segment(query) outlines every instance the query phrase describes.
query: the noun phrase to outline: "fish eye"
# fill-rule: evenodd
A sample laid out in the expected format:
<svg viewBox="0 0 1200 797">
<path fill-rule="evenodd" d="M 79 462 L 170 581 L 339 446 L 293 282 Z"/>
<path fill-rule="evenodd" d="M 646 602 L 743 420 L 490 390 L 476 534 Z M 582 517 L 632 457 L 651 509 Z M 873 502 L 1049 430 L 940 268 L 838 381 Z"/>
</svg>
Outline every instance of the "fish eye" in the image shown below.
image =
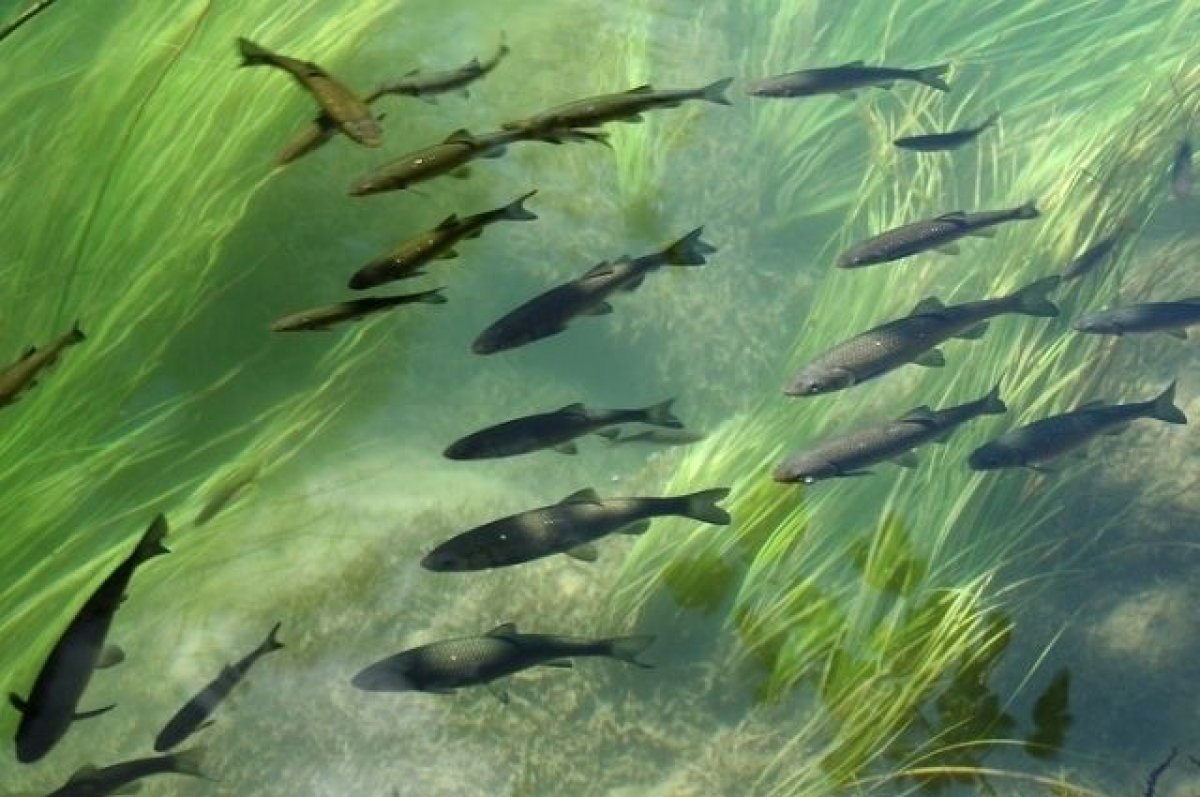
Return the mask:
<svg viewBox="0 0 1200 797">
<path fill-rule="evenodd" d="M 811 395 L 822 393 L 823 387 L 819 383 L 815 383 L 808 387 L 807 393 Z"/>
</svg>

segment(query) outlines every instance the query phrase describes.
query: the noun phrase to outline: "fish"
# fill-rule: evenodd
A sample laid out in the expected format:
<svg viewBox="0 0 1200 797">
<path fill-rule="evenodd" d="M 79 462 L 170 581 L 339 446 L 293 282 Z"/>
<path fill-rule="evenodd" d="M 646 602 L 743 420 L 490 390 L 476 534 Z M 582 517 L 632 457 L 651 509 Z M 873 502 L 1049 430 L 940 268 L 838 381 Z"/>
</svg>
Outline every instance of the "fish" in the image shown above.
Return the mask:
<svg viewBox="0 0 1200 797">
<path fill-rule="evenodd" d="M 459 688 L 490 684 L 496 680 L 536 666 L 571 668 L 569 659 L 581 657 L 610 657 L 645 669 L 652 666 L 638 659 L 639 655 L 654 642 L 655 636 L 639 635 L 601 639 L 521 633 L 513 623 L 503 623 L 481 636 L 458 638 L 431 643 L 407 650 L 376 662 L 354 676 L 350 683 L 359 690 L 375 692 L 418 691 L 448 695 Z M 507 696 L 501 692 L 497 694 L 505 701 Z"/>
<path fill-rule="evenodd" d="M 155 775 L 173 774 L 207 779 L 201 768 L 203 750 L 197 748 L 163 756 L 145 757 L 99 768 L 92 766 L 82 767 L 61 787 L 50 793 L 47 797 L 103 797 L 107 795 L 130 794 L 139 787 L 138 781 Z"/>
<path fill-rule="evenodd" d="M 949 132 L 917 135 L 898 138 L 893 141 L 893 145 L 902 149 L 921 152 L 932 152 L 953 150 L 961 147 L 971 142 L 983 132 L 996 124 L 999 118 L 999 113 L 994 113 L 978 126 Z"/>
<path fill-rule="evenodd" d="M 512 566 L 563 552 L 582 561 L 595 561 L 597 554 L 592 542 L 612 533 L 641 534 L 647 531 L 651 517 L 679 516 L 714 525 L 728 525 L 732 518 L 716 503 L 730 494 L 727 488 L 710 489 L 689 495 L 656 498 L 620 498 L 602 499 L 591 487 L 574 493 L 557 503 L 496 520 L 462 533 L 439 545 L 422 559 L 424 569 L 439 572 L 465 572 Z"/>
<path fill-rule="evenodd" d="M 206 496 L 205 502 L 193 520 L 193 526 L 200 527 L 212 519 L 234 500 L 257 479 L 261 469 L 261 465 L 255 464 L 231 473 L 228 477 L 214 487 Z"/>
<path fill-rule="evenodd" d="M 672 428 L 682 428 L 682 422 L 670 412 L 674 398 L 648 407 L 637 409 L 589 409 L 580 403 L 574 403 L 551 412 L 532 415 L 506 421 L 471 434 L 458 440 L 445 449 L 444 457 L 454 460 L 468 460 L 507 457 L 542 449 L 551 448 L 567 454 L 577 454 L 576 445 L 572 441 L 581 436 L 626 423 L 643 423 Z"/>
<path fill-rule="evenodd" d="M 1133 420 L 1152 419 L 1179 425 L 1187 424 L 1187 418 L 1175 404 L 1176 383 L 1172 382 L 1160 395 L 1148 401 L 1113 405 L 1101 401 L 1085 404 L 1070 412 L 1045 418 L 1010 431 L 974 450 L 969 457 L 968 464 L 972 470 L 981 471 L 1021 467 L 1050 473 L 1054 469 L 1047 465 L 1048 461 L 1084 446 L 1100 435 L 1116 435 L 1124 431 Z"/>
<path fill-rule="evenodd" d="M 277 622 L 271 629 L 265 640 L 256 648 L 237 662 L 223 668 L 220 674 L 180 708 L 156 736 L 154 750 L 161 753 L 177 746 L 193 734 L 213 723 L 211 716 L 218 706 L 246 676 L 253 665 L 262 657 L 285 646 L 276 637 L 282 623 Z"/>
<path fill-rule="evenodd" d="M 1174 197 L 1179 200 L 1188 199 L 1192 194 L 1194 183 L 1194 176 L 1192 167 L 1193 147 L 1189 139 L 1184 138 L 1177 147 L 1170 168 L 1169 175 L 1171 190 Z"/>
<path fill-rule="evenodd" d="M 967 213 L 961 210 L 891 229 L 855 244 L 839 256 L 836 262 L 838 268 L 857 268 L 890 262 L 935 249 L 950 254 L 958 253 L 952 242 L 967 236 L 991 237 L 989 228 L 1009 221 L 1036 219 L 1041 215 L 1034 202 L 1030 201 L 1017 207 L 1002 210 Z"/>
<path fill-rule="evenodd" d="M 364 290 L 394 281 L 423 275 L 422 267 L 435 260 L 456 258 L 458 254 L 454 247 L 462 241 L 479 237 L 487 226 L 502 221 L 519 221 L 536 220 L 538 216 L 524 207 L 524 202 L 538 192 L 530 191 L 503 207 L 460 218 L 455 213 L 448 216 L 434 228 L 421 233 L 399 244 L 389 252 L 359 269 L 350 279 L 348 285 L 352 290 Z"/>
<path fill-rule="evenodd" d="M 985 415 L 1004 414 L 1007 410 L 996 385 L 988 394 L 972 402 L 936 411 L 925 405 L 913 409 L 894 420 L 864 428 L 846 435 L 833 438 L 792 456 L 774 470 L 773 478 L 775 482 L 811 484 L 821 480 L 872 475 L 869 466 L 887 461 L 909 468 L 916 466 L 915 448 L 930 442 L 944 442 L 958 426 Z"/>
<path fill-rule="evenodd" d="M 1188 338 L 1186 328 L 1200 323 L 1200 297 L 1191 297 L 1176 301 L 1166 302 L 1151 302 L 1127 305 L 1087 314 L 1073 324 L 1073 329 L 1084 333 L 1119 336 L 1129 334 L 1164 332 L 1182 339 Z"/>
<path fill-rule="evenodd" d="M 55 364 L 67 349 L 84 341 L 86 337 L 76 321 L 71 330 L 56 339 L 44 348 L 31 347 L 22 354 L 19 359 L 0 371 L 0 407 L 8 406 L 16 402 L 25 391 L 38 384 L 38 378 L 42 373 Z"/>
<path fill-rule="evenodd" d="M 623 435 L 617 430 L 602 430 L 596 433 L 613 445 L 640 443 L 667 446 L 678 446 L 692 444 L 707 438 L 706 433 L 685 429 L 652 429 Z"/>
<path fill-rule="evenodd" d="M 656 90 L 649 84 L 638 86 L 623 92 L 593 96 L 562 105 L 522 120 L 504 123 L 501 129 L 531 132 L 550 130 L 594 127 L 613 121 L 633 123 L 642 121 L 642 114 L 651 110 L 677 108 L 686 101 L 697 100 L 723 105 L 731 105 L 725 93 L 734 78 L 725 78 L 696 89 L 670 90 Z"/>
<path fill-rule="evenodd" d="M 1119 243 L 1128 232 L 1123 226 L 1115 232 L 1091 246 L 1075 257 L 1061 273 L 1062 279 L 1066 281 L 1077 279 L 1092 271 L 1107 257 L 1114 252 Z"/>
<path fill-rule="evenodd" d="M 573 319 L 580 316 L 609 314 L 613 309 L 606 299 L 618 291 L 631 291 L 640 286 L 647 275 L 663 266 L 699 266 L 707 263 L 705 256 L 717 250 L 701 239 L 703 227 L 698 227 L 658 253 L 635 258 L 624 257 L 600 263 L 578 278 L 554 287 L 519 306 L 485 329 L 471 345 L 476 354 L 486 355 L 514 348 L 561 333 Z"/>
<path fill-rule="evenodd" d="M 77 705 L 96 668 L 103 663 L 105 641 L 115 615 L 123 600 L 134 572 L 145 562 L 170 551 L 163 544 L 169 525 L 164 515 L 158 515 L 143 534 L 134 549 L 105 579 L 82 606 L 55 644 L 42 666 L 26 700 L 11 692 L 8 699 L 21 715 L 15 739 L 17 759 L 23 763 L 32 763 L 42 758 L 61 740 L 73 722 L 101 715 L 114 708 L 115 704 L 77 714 Z"/>
<path fill-rule="evenodd" d="M 502 34 L 500 43 L 494 55 L 482 62 L 476 57 L 466 64 L 454 69 L 423 74 L 418 70 L 414 70 L 403 76 L 400 80 L 382 85 L 369 95 L 368 101 L 389 95 L 416 97 L 428 100 L 434 95 L 456 91 L 469 98 L 468 86 L 482 78 L 495 69 L 510 52 Z"/>
<path fill-rule="evenodd" d="M 896 81 L 914 81 L 944 92 L 950 91 L 950 87 L 942 77 L 949 69 L 949 65 L 945 64 L 916 69 L 909 69 L 880 66 L 867 66 L 861 59 L 837 66 L 800 70 L 756 81 L 747 86 L 747 94 L 759 97 L 802 97 L 826 94 L 851 94 L 856 89 L 870 87 L 890 89 Z"/>
<path fill-rule="evenodd" d="M 1034 282 L 1007 296 L 947 306 L 934 296 L 918 303 L 908 315 L 868 330 L 834 347 L 803 367 L 784 389 L 785 395 L 798 397 L 820 395 L 845 389 L 909 364 L 940 368 L 946 362 L 937 346 L 950 338 L 975 339 L 986 333 L 988 319 L 1003 314 L 1018 314 L 1039 317 L 1056 317 L 1060 311 L 1046 296 L 1060 284 L 1061 277 L 1052 276 Z"/>
<path fill-rule="evenodd" d="M 379 148 L 382 144 L 382 128 L 372 110 L 363 99 L 316 64 L 275 53 L 243 37 L 239 37 L 237 41 L 242 60 L 241 67 L 265 65 L 277 68 L 289 74 L 307 90 L 320 106 L 324 114 L 336 124 L 337 128 L 355 142 L 370 148 Z"/>
<path fill-rule="evenodd" d="M 410 294 L 360 298 L 321 307 L 313 308 L 289 315 L 274 322 L 271 326 L 271 330 L 276 332 L 293 331 L 321 331 L 330 329 L 334 325 L 361 320 L 370 315 L 386 311 L 402 305 L 418 303 L 433 304 L 443 304 L 448 301 L 442 293 L 443 286 L 431 290 Z"/>
</svg>

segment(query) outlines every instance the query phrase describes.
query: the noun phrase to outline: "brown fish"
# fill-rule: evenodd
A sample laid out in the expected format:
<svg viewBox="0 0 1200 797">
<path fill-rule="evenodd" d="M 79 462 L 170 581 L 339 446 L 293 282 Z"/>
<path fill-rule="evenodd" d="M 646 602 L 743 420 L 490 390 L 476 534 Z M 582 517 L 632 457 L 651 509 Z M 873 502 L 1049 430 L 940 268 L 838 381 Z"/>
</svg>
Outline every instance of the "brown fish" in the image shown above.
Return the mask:
<svg viewBox="0 0 1200 797">
<path fill-rule="evenodd" d="M 78 320 L 71 330 L 61 336 L 44 349 L 30 347 L 17 361 L 0 371 L 0 408 L 14 403 L 24 391 L 36 385 L 38 376 L 44 371 L 56 363 L 66 349 L 84 340 L 86 335 L 79 329 Z"/>
<path fill-rule="evenodd" d="M 326 330 L 336 324 L 357 321 L 369 315 L 385 311 L 404 304 L 417 303 L 441 304 L 447 301 L 441 293 L 444 288 L 440 287 L 435 289 L 413 294 L 376 297 L 367 297 L 303 311 L 283 318 L 272 324 L 271 329 L 277 332 Z"/>
<path fill-rule="evenodd" d="M 672 90 L 655 90 L 651 85 L 642 85 L 624 92 L 589 97 L 562 105 L 526 119 L 501 125 L 505 129 L 511 129 L 531 131 L 553 129 L 594 127 L 611 121 L 641 122 L 643 113 L 651 110 L 676 108 L 686 101 L 700 100 L 723 105 L 730 105 L 725 93 L 733 78 L 726 78 L 696 89 Z"/>
</svg>

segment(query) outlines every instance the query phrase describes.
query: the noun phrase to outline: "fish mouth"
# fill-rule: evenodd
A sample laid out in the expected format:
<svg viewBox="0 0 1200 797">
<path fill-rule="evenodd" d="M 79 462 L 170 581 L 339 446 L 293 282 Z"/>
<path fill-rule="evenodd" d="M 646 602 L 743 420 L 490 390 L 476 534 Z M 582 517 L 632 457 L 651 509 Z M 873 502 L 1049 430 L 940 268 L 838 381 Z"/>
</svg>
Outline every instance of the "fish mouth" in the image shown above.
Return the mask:
<svg viewBox="0 0 1200 797">
<path fill-rule="evenodd" d="M 486 355 L 498 352 L 502 349 L 498 344 L 482 339 L 475 340 L 471 347 L 473 353 L 481 355 Z"/>
<path fill-rule="evenodd" d="M 777 483 L 784 484 L 798 483 L 802 481 L 802 477 L 788 469 L 784 466 L 780 466 L 773 471 L 772 476 L 772 480 Z"/>
<path fill-rule="evenodd" d="M 393 692 L 414 691 L 416 687 L 407 676 L 391 667 L 383 664 L 375 664 L 361 671 L 351 679 L 351 685 L 360 691 L 381 692 Z"/>
<path fill-rule="evenodd" d="M 458 461 L 468 460 L 476 458 L 471 450 L 466 446 L 456 442 L 447 447 L 443 452 L 443 456 L 448 459 Z"/>
<path fill-rule="evenodd" d="M 421 559 L 420 565 L 424 569 L 435 572 L 448 572 L 454 569 L 452 565 L 452 560 L 446 557 L 435 549 Z"/>
</svg>

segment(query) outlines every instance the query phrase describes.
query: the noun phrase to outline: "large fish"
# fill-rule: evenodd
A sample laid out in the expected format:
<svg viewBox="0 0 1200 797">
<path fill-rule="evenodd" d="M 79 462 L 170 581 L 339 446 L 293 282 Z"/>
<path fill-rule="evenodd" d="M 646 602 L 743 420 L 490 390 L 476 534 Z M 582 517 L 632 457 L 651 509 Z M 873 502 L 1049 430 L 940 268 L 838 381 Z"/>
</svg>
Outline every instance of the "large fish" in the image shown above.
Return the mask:
<svg viewBox="0 0 1200 797">
<path fill-rule="evenodd" d="M 575 317 L 608 314 L 613 309 L 606 299 L 618 291 L 631 291 L 640 286 L 647 275 L 663 266 L 698 266 L 706 263 L 705 256 L 717 250 L 701 239 L 702 227 L 692 231 L 659 253 L 631 259 L 624 257 L 612 262 L 602 262 L 578 278 L 557 286 L 519 306 L 483 331 L 473 343 L 472 351 L 484 355 L 510 349 L 563 332 Z"/>
<path fill-rule="evenodd" d="M 67 349 L 85 340 L 85 336 L 76 322 L 72 329 L 41 349 L 33 346 L 23 353 L 19 359 L 0 371 L 0 408 L 9 405 L 18 400 L 23 392 L 37 384 L 38 377 L 46 370 L 56 363 Z"/>
<path fill-rule="evenodd" d="M 561 553 L 586 561 L 595 561 L 597 554 L 591 542 L 615 532 L 635 535 L 646 532 L 651 518 L 665 516 L 680 516 L 715 525 L 728 525 L 732 518 L 716 503 L 728 495 L 728 488 L 711 489 L 689 495 L 658 498 L 622 498 L 602 499 L 590 488 L 576 492 L 558 503 L 493 521 L 458 535 L 439 545 L 422 560 L 422 567 L 434 571 L 474 571 L 510 566 Z"/>
<path fill-rule="evenodd" d="M 852 433 L 831 439 L 790 457 L 775 470 L 773 478 L 778 482 L 799 482 L 810 484 L 819 480 L 870 475 L 869 466 L 890 460 L 903 467 L 914 467 L 916 463 L 913 449 L 930 442 L 942 442 L 960 425 L 984 415 L 1005 413 L 1008 409 L 1000 398 L 998 385 L 985 396 L 972 402 L 941 410 L 933 410 L 927 406 L 918 407 L 892 421 L 867 427 Z"/>
<path fill-rule="evenodd" d="M 363 290 L 394 281 L 418 276 L 424 273 L 421 268 L 434 260 L 456 258 L 458 254 L 454 247 L 462 241 L 479 237 L 487 226 L 502 221 L 536 220 L 538 216 L 524 207 L 524 202 L 535 195 L 537 191 L 530 191 L 503 207 L 460 218 L 455 213 L 448 216 L 434 228 L 421 233 L 399 244 L 389 252 L 359 269 L 349 280 L 349 288 L 356 290 Z"/>
<path fill-rule="evenodd" d="M 999 117 L 998 113 L 994 113 L 978 126 L 949 132 L 917 135 L 898 138 L 893 141 L 893 145 L 902 149 L 921 152 L 933 152 L 953 150 L 961 147 L 971 142 L 987 129 L 995 125 Z"/>
<path fill-rule="evenodd" d="M 50 793 L 47 797 L 102 797 L 135 793 L 140 785 L 138 781 L 148 777 L 164 774 L 184 775 L 199 778 L 207 778 L 201 769 L 201 752 L 198 748 L 169 755 L 141 758 L 99 768 L 92 766 L 82 767 L 61 787 Z"/>
<path fill-rule="evenodd" d="M 1099 401 L 1086 404 L 1071 412 L 1046 418 L 1013 430 L 978 448 L 969 456 L 968 465 L 978 471 L 1023 467 L 1041 471 L 1053 470 L 1045 462 L 1086 445 L 1098 436 L 1119 434 L 1134 420 L 1146 418 L 1174 424 L 1187 424 L 1187 418 L 1174 403 L 1176 386 L 1174 382 L 1157 397 L 1149 401 L 1120 405 L 1111 405 Z"/>
<path fill-rule="evenodd" d="M 276 622 L 264 641 L 254 650 L 234 664 L 224 667 L 219 675 L 179 709 L 157 735 L 154 744 L 155 752 L 164 752 L 176 746 L 193 734 L 211 724 L 211 716 L 217 707 L 246 676 L 253 665 L 262 657 L 285 646 L 276 637 L 282 624 Z"/>
<path fill-rule="evenodd" d="M 970 213 L 956 211 L 889 230 L 857 243 L 838 257 L 836 264 L 838 268 L 855 268 L 890 262 L 935 249 L 951 253 L 956 252 L 953 242 L 966 236 L 991 236 L 990 227 L 1013 220 L 1036 219 L 1040 214 L 1033 201 L 1017 207 L 1008 209 Z"/>
<path fill-rule="evenodd" d="M 1194 185 L 1194 177 L 1192 165 L 1193 149 L 1190 139 L 1184 139 L 1179 144 L 1173 157 L 1169 175 L 1171 190 L 1176 199 L 1183 200 L 1191 196 Z"/>
<path fill-rule="evenodd" d="M 950 91 L 950 86 L 941 78 L 949 69 L 949 65 L 939 65 L 917 69 L 909 69 L 880 66 L 867 66 L 861 59 L 838 66 L 806 69 L 763 79 L 750 84 L 747 88 L 748 95 L 763 97 L 801 97 L 825 94 L 851 94 L 856 89 L 870 87 L 890 89 L 896 81 L 914 81 L 942 91 Z"/>
<path fill-rule="evenodd" d="M 441 292 L 445 289 L 441 287 L 430 290 L 411 294 L 361 298 L 310 309 L 289 315 L 274 322 L 271 326 L 272 332 L 326 330 L 337 324 L 358 321 L 370 315 L 386 311 L 402 305 L 417 303 L 443 304 L 447 301 Z"/>
<path fill-rule="evenodd" d="M 589 97 L 559 106 L 526 119 L 502 124 L 503 129 L 533 132 L 560 129 L 595 127 L 611 121 L 640 122 L 644 112 L 659 109 L 676 108 L 686 101 L 701 100 L 717 104 L 730 105 L 725 93 L 733 78 L 726 78 L 697 89 L 673 90 L 656 90 L 649 85 L 642 85 L 624 92 Z"/>
<path fill-rule="evenodd" d="M 17 759 L 25 764 L 39 760 L 65 735 L 72 722 L 100 715 L 112 709 L 113 705 L 92 711 L 77 713 L 77 705 L 104 653 L 105 641 L 114 617 L 126 594 L 130 580 L 138 567 L 151 558 L 170 552 L 162 545 L 169 527 L 165 518 L 160 514 L 153 521 L 129 556 L 114 569 L 82 606 L 47 656 L 26 700 L 10 693 L 10 702 L 22 714 L 16 737 Z"/>
<path fill-rule="evenodd" d="M 239 51 L 243 59 L 241 67 L 264 65 L 275 67 L 289 74 L 309 92 L 320 106 L 324 115 L 334 122 L 341 131 L 357 143 L 374 149 L 382 144 L 382 129 L 373 112 L 364 100 L 316 64 L 277 54 L 245 38 L 238 38 Z"/>
<path fill-rule="evenodd" d="M 655 640 L 653 636 L 645 635 L 600 639 L 520 633 L 514 623 L 505 623 L 478 637 L 466 637 L 436 642 L 411 649 L 381 660 L 361 671 L 352 680 L 352 685 L 360 690 L 377 692 L 418 691 L 447 694 L 459 688 L 489 684 L 493 681 L 536 666 L 571 667 L 570 657 L 608 657 L 646 668 L 651 667 L 636 658 Z"/>
<path fill-rule="evenodd" d="M 1165 332 L 1179 338 L 1187 338 L 1186 328 L 1200 323 L 1200 297 L 1192 297 L 1170 302 L 1151 302 L 1127 305 L 1085 315 L 1072 325 L 1075 330 L 1086 333 L 1119 336 L 1127 334 Z"/>
<path fill-rule="evenodd" d="M 946 361 L 937 346 L 952 338 L 975 339 L 986 333 L 988 319 L 1003 314 L 1019 314 L 1040 317 L 1058 316 L 1058 308 L 1045 297 L 1060 284 L 1060 277 L 1052 276 L 1038 281 L 1007 296 L 948 306 L 933 297 L 923 300 L 906 316 L 873 328 L 838 345 L 806 365 L 785 388 L 785 394 L 792 396 L 811 396 L 842 390 L 909 364 L 940 368 Z"/>
<path fill-rule="evenodd" d="M 563 453 L 575 454 L 577 450 L 573 440 L 586 434 L 597 433 L 620 424 L 642 423 L 676 429 L 682 427 L 682 422 L 670 412 L 674 399 L 640 409 L 589 409 L 582 404 L 575 403 L 554 411 L 517 418 L 480 430 L 453 443 L 444 452 L 444 457 L 455 460 L 468 460 L 507 457 L 551 447 Z"/>
</svg>

